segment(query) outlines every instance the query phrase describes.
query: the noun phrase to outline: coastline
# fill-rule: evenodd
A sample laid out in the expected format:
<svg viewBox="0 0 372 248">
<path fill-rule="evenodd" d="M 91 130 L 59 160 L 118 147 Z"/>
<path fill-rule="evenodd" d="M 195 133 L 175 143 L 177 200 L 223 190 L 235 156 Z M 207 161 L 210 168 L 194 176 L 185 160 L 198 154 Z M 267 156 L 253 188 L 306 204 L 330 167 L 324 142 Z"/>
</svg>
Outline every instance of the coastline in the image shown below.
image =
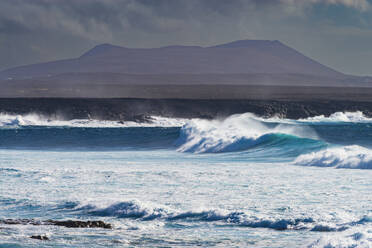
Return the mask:
<svg viewBox="0 0 372 248">
<path fill-rule="evenodd" d="M 78 119 L 91 119 L 104 120 L 145 122 L 150 120 L 150 116 L 160 116 L 172 118 L 201 118 L 206 119 L 223 118 L 235 114 L 244 113 L 249 112 L 264 117 L 279 116 L 284 118 L 297 119 L 323 115 L 328 116 L 336 112 L 350 112 L 361 111 L 368 117 L 372 117 L 372 105 L 370 101 L 326 100 L 260 100 L 238 99 L 157 99 L 135 98 L 0 98 L 0 113 L 5 114 L 23 115 L 32 113 L 42 115 L 49 118 L 65 120 Z"/>
</svg>

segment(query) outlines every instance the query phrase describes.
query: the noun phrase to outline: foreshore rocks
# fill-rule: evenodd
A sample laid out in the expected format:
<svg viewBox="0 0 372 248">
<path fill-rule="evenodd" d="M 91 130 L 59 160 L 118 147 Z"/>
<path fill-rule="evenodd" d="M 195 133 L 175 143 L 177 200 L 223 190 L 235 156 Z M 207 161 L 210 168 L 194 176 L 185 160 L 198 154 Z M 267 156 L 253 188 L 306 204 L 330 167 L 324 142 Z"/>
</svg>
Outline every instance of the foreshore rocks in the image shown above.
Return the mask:
<svg viewBox="0 0 372 248">
<path fill-rule="evenodd" d="M 112 229 L 112 225 L 108 223 L 106 223 L 102 221 L 83 221 L 69 220 L 63 221 L 49 220 L 44 223 L 48 224 L 65 227 L 72 228 L 97 228 Z"/>
<path fill-rule="evenodd" d="M 29 238 L 34 239 L 46 241 L 50 239 L 46 236 L 38 235 L 34 235 Z"/>
<path fill-rule="evenodd" d="M 4 220 L 0 220 L 0 224 L 7 225 L 49 225 L 60 226 L 70 228 L 98 228 L 111 229 L 113 228 L 111 224 L 103 222 L 104 221 L 90 221 L 68 220 L 49 220 L 43 221 L 32 219 L 2 219 Z"/>
</svg>

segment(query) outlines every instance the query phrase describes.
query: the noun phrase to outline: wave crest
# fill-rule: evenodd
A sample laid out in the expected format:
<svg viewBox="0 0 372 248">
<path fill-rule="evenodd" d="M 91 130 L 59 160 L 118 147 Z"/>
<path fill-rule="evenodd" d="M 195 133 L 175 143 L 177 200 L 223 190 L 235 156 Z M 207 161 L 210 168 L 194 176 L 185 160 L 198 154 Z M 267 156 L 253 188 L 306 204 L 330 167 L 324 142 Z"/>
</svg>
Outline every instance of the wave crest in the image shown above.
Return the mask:
<svg viewBox="0 0 372 248">
<path fill-rule="evenodd" d="M 237 151 L 242 151 L 263 144 L 274 143 L 276 144 L 291 139 L 318 139 L 317 135 L 310 127 L 304 126 L 299 126 L 283 124 L 269 125 L 261 121 L 253 114 L 247 113 L 246 114 L 234 115 L 222 120 L 202 120 L 198 119 L 192 120 L 186 123 L 181 130 L 179 138 L 176 143 L 179 146 L 178 151 L 183 152 L 206 153 L 230 152 Z"/>
<path fill-rule="evenodd" d="M 372 150 L 356 145 L 352 145 L 354 146 L 336 147 L 301 155 L 295 159 L 294 163 L 297 165 L 311 166 L 326 167 L 343 168 L 356 169 L 372 169 Z"/>
<path fill-rule="evenodd" d="M 187 119 L 177 118 L 169 118 L 157 116 L 153 116 L 149 118 L 149 122 L 141 123 L 130 121 L 112 121 L 104 120 L 84 119 L 62 120 L 64 119 L 57 116 L 49 117 L 33 113 L 22 115 L 0 114 L 0 128 L 3 127 L 9 128 L 26 127 L 38 126 L 47 127 L 73 127 L 96 128 L 104 128 L 127 127 L 182 127 L 185 123 Z"/>
<path fill-rule="evenodd" d="M 129 121 L 120 122 L 116 121 L 99 120 L 89 119 L 84 119 L 64 120 L 63 116 L 54 115 L 49 117 L 34 113 L 30 113 L 22 115 L 17 115 L 2 113 L 0 113 L 0 127 L 11 127 L 34 126 L 46 126 L 50 127 L 57 126 L 80 127 L 181 127 L 189 122 L 191 119 L 179 118 L 170 118 L 158 116 L 153 116 L 149 117 L 149 122 L 143 122 L 141 123 Z M 367 117 L 360 110 L 355 112 L 336 112 L 328 116 L 322 115 L 295 120 L 282 118 L 276 116 L 268 118 L 259 117 L 251 113 L 239 114 L 230 116 L 225 120 L 238 120 L 242 121 L 243 119 L 257 122 L 258 123 L 296 124 L 307 123 L 315 124 L 344 122 L 349 123 L 368 123 L 372 122 L 372 118 Z M 211 122 L 211 121 L 200 119 L 194 119 L 190 122 L 198 122 L 201 126 L 203 121 L 207 123 Z M 215 123 L 221 122 L 216 119 Z"/>
<path fill-rule="evenodd" d="M 136 202 L 121 202 L 113 204 L 105 208 L 99 208 L 97 209 L 93 206 L 86 206 L 79 209 L 89 209 L 88 214 L 98 216 L 109 217 L 107 216 L 122 218 L 129 218 L 147 220 L 151 220 L 165 216 L 167 215 L 165 208 L 152 208 Z"/>
<path fill-rule="evenodd" d="M 116 203 L 102 208 L 98 208 L 93 205 L 87 205 L 74 209 L 85 215 L 92 215 L 102 217 L 113 217 L 127 219 L 135 219 L 139 221 L 146 221 L 159 220 L 169 222 L 215 222 L 220 225 L 228 225 L 253 228 L 264 228 L 276 230 L 307 230 L 315 232 L 337 232 L 344 231 L 350 228 L 362 225 L 368 224 L 371 218 L 366 216 L 357 221 L 344 223 L 327 223 L 323 220 L 305 216 L 289 218 L 251 215 L 244 212 L 230 211 L 214 209 L 190 211 L 178 211 L 162 206 L 152 206 L 152 204 L 145 204 L 135 201 L 125 201 Z"/>
<path fill-rule="evenodd" d="M 372 122 L 372 118 L 366 117 L 361 111 L 358 111 L 354 112 L 336 112 L 327 117 L 323 115 L 313 117 L 309 117 L 305 119 L 300 119 L 297 121 L 302 122 L 319 122 L 317 123 L 326 122 L 344 122 L 349 123 L 347 122 L 356 123 L 367 123 Z"/>
</svg>

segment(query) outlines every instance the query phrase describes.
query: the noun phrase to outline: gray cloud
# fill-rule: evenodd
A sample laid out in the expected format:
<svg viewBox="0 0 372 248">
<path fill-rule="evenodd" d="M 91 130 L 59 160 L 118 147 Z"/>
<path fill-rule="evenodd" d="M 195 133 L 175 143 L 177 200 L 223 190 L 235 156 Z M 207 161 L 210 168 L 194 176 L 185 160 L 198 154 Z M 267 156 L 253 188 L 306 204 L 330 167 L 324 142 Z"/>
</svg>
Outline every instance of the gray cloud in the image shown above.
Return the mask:
<svg viewBox="0 0 372 248">
<path fill-rule="evenodd" d="M 363 52 L 366 48 L 366 41 L 372 41 L 372 31 L 368 28 L 371 20 L 361 17 L 370 14 L 370 3 L 366 0 L 200 0 L 62 0 L 1 0 L 0 5 L 0 53 L 5 55 L 0 57 L 0 69 L 18 65 L 78 56 L 84 51 L 97 44 L 106 42 L 130 47 L 152 47 L 176 44 L 195 45 L 211 45 L 239 39 L 278 39 L 320 61 L 348 73 L 370 73 L 372 67 L 367 63 L 371 55 Z M 316 8 L 325 11 L 336 11 L 342 16 L 354 16 L 353 20 L 357 20 L 365 24 L 353 23 L 340 24 L 337 16 L 328 15 L 318 16 Z M 340 60 L 340 54 L 354 58 L 359 61 Z M 357 49 L 353 46 L 354 42 L 362 45 Z M 335 51 L 334 46 L 340 50 Z"/>
</svg>

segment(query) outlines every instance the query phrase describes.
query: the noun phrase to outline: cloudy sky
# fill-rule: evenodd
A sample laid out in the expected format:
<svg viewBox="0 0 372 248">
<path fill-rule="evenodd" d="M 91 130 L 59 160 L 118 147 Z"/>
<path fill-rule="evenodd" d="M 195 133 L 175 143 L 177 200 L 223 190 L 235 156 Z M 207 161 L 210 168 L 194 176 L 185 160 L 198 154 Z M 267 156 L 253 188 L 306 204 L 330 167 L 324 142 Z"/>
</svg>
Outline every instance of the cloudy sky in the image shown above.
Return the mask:
<svg viewBox="0 0 372 248">
<path fill-rule="evenodd" d="M 209 46 L 241 39 L 262 39 L 279 40 L 324 64 L 346 73 L 364 75 L 372 75 L 372 4 L 371 0 L 0 0 L 0 70 L 15 66 L 78 56 L 90 48 L 101 43 L 108 43 L 130 47 L 156 47 L 176 44 Z"/>
</svg>

